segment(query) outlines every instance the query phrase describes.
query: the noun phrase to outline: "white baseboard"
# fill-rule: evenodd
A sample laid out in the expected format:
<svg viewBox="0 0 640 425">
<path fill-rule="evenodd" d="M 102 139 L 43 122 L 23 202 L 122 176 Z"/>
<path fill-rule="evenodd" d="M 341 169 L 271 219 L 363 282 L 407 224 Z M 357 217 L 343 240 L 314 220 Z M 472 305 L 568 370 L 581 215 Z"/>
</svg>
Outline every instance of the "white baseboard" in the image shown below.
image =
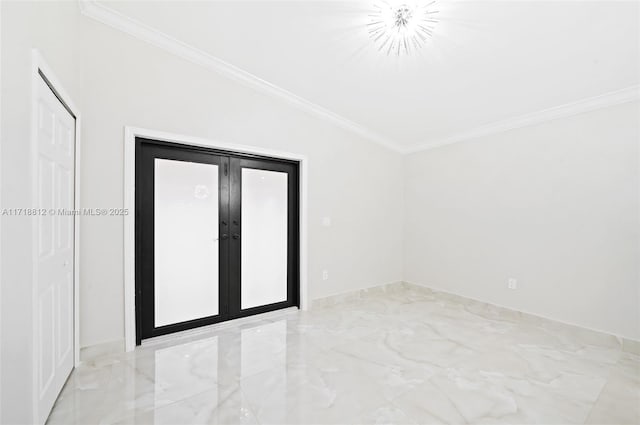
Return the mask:
<svg viewBox="0 0 640 425">
<path fill-rule="evenodd" d="M 540 324 L 546 327 L 563 328 L 568 331 L 586 333 L 598 338 L 605 337 L 617 339 L 622 351 L 640 356 L 640 341 L 570 323 L 561 321 L 468 297 L 457 294 L 437 288 L 410 282 L 398 281 L 395 282 L 333 295 L 316 299 L 311 302 L 312 309 L 332 307 L 361 300 L 372 294 L 387 293 L 411 289 L 420 291 L 469 306 L 477 313 L 492 317 L 508 317 L 526 322 Z M 231 326 L 255 320 L 261 320 L 271 318 L 290 313 L 292 309 L 285 309 L 225 322 L 165 336 L 155 338 L 145 341 L 145 345 L 180 338 Z M 80 357 L 82 363 L 90 362 L 101 357 L 124 352 L 124 338 L 81 348 Z"/>
<path fill-rule="evenodd" d="M 448 297 L 467 304 L 472 303 L 479 307 L 484 306 L 485 309 L 490 310 L 500 309 L 503 313 L 508 312 L 512 315 L 516 315 L 521 319 L 530 322 L 543 322 L 549 326 L 561 326 L 568 329 L 572 328 L 577 331 L 615 338 L 619 341 L 622 351 L 634 354 L 640 355 L 640 341 L 638 341 L 609 332 L 551 318 L 501 305 L 480 300 L 441 289 L 426 285 L 406 281 L 402 283 L 407 287 L 418 288 L 434 293 L 444 294 Z"/>
<path fill-rule="evenodd" d="M 632 339 L 626 338 L 622 338 L 622 350 L 625 352 L 632 353 L 630 354 L 640 355 L 640 341 L 637 341 Z"/>
<path fill-rule="evenodd" d="M 80 362 L 81 364 L 93 361 L 101 357 L 115 354 L 124 353 L 124 339 L 116 340 L 87 346 L 80 349 Z"/>
<path fill-rule="evenodd" d="M 396 290 L 400 290 L 403 286 L 402 280 L 390 283 L 384 284 L 372 287 L 354 290 L 311 300 L 311 305 L 312 309 L 330 307 L 355 301 L 361 299 L 367 295 L 377 292 L 387 292 Z"/>
</svg>

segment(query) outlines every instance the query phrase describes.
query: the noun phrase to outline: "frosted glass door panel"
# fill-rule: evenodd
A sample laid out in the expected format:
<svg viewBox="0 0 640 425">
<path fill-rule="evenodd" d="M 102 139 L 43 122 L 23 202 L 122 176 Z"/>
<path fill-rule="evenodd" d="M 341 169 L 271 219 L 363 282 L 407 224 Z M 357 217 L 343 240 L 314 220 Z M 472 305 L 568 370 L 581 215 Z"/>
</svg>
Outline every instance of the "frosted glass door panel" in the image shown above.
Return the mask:
<svg viewBox="0 0 640 425">
<path fill-rule="evenodd" d="M 218 166 L 211 164 L 161 159 L 156 158 L 154 168 L 155 177 L 154 234 L 155 263 L 154 268 L 155 327 L 167 325 L 210 316 L 218 315 L 219 246 L 218 235 L 219 198 L 218 193 Z"/>
<path fill-rule="evenodd" d="M 287 300 L 287 243 L 288 177 L 287 173 L 246 168 L 243 168 L 241 178 L 242 207 L 241 218 L 242 233 L 241 252 L 241 308 L 243 309 L 270 304 Z"/>
</svg>

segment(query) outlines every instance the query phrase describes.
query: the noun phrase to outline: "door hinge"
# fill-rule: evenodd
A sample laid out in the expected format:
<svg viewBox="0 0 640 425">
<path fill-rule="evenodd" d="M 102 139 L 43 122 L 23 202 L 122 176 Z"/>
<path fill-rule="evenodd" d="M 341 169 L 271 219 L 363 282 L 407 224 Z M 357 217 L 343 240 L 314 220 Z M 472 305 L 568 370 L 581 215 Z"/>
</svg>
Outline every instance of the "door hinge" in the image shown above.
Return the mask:
<svg viewBox="0 0 640 425">
<path fill-rule="evenodd" d="M 226 162 L 224 165 L 224 175 L 227 176 L 228 174 L 228 165 Z"/>
</svg>

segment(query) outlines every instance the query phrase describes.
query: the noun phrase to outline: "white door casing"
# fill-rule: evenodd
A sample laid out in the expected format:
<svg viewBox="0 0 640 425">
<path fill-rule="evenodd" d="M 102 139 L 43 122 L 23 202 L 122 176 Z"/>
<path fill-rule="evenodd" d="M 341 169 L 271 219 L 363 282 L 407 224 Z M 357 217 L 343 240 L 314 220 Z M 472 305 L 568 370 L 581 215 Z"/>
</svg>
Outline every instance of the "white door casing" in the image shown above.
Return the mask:
<svg viewBox="0 0 640 425">
<path fill-rule="evenodd" d="M 36 369 L 34 382 L 35 386 L 36 421 L 41 424 L 45 422 L 57 397 L 74 366 L 74 271 L 75 221 L 74 208 L 76 123 L 74 118 L 41 77 L 35 87 L 35 104 L 36 158 L 34 174 L 36 195 L 35 206 L 36 263 L 35 302 L 35 344 L 34 348 Z"/>
<path fill-rule="evenodd" d="M 124 208 L 129 212 L 124 217 L 124 286 L 125 351 L 134 351 L 136 334 L 135 321 L 135 165 L 135 138 L 139 137 L 193 146 L 200 146 L 243 153 L 248 153 L 276 158 L 293 160 L 299 162 L 299 188 L 300 264 L 300 310 L 307 310 L 309 306 L 308 281 L 308 178 L 309 159 L 304 155 L 290 152 L 207 139 L 155 130 L 125 126 L 124 143 Z"/>
</svg>

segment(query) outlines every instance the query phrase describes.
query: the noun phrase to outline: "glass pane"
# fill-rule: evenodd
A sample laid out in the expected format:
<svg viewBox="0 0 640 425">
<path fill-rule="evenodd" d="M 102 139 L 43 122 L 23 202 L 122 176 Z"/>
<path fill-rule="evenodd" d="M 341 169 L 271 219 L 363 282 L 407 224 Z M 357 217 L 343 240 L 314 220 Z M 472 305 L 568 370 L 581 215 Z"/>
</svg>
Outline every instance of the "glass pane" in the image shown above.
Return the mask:
<svg viewBox="0 0 640 425">
<path fill-rule="evenodd" d="M 241 259 L 241 308 L 245 309 L 287 300 L 287 193 L 288 173 L 242 168 L 242 207 L 241 220 L 242 228 Z"/>
<path fill-rule="evenodd" d="M 214 315 L 218 314 L 219 243 L 218 238 L 218 165 L 161 159 L 155 159 L 155 208 L 154 212 L 155 260 L 155 323 L 156 327 Z"/>
</svg>

